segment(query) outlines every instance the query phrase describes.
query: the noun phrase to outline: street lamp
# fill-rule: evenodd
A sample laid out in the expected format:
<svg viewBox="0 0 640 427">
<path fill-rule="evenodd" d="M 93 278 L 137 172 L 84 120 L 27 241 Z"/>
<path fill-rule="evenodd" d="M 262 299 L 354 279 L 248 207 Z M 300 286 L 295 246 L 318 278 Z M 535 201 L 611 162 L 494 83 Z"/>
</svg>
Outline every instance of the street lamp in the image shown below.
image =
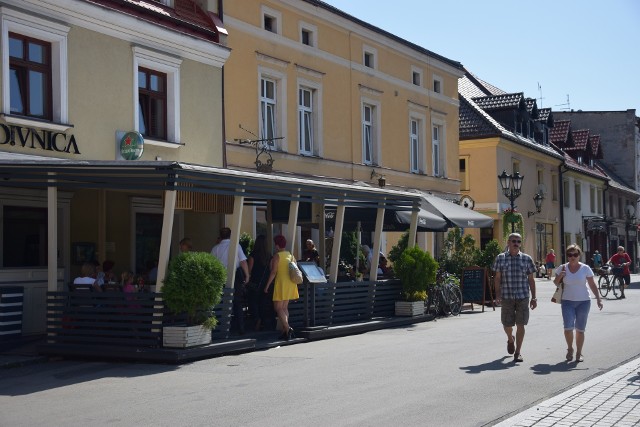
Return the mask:
<svg viewBox="0 0 640 427">
<path fill-rule="evenodd" d="M 498 176 L 503 193 L 509 200 L 510 202 L 511 211 L 514 212 L 515 208 L 514 202 L 521 194 L 521 189 L 524 176 L 521 176 L 519 172 L 515 172 L 513 175 L 507 174 L 504 169 L 503 172 Z M 513 221 L 511 226 L 512 230 L 512 233 L 515 232 L 515 224 Z"/>
<path fill-rule="evenodd" d="M 536 213 L 540 213 L 541 211 L 542 202 L 544 198 L 541 194 L 537 193 L 536 194 L 533 199 L 534 199 L 534 203 L 536 208 L 536 211 L 528 211 L 528 217 L 530 217 L 536 214 Z"/>
</svg>

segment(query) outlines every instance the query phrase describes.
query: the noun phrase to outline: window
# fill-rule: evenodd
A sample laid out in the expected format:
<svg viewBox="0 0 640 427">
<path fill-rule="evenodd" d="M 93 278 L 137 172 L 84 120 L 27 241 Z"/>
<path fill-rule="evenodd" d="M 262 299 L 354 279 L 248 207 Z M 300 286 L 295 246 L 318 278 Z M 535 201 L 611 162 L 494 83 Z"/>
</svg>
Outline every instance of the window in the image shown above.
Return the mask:
<svg viewBox="0 0 640 427">
<path fill-rule="evenodd" d="M 552 200 L 557 202 L 558 198 L 558 175 L 556 174 L 552 174 L 551 178 L 552 182 Z"/>
<path fill-rule="evenodd" d="M 518 160 L 512 159 L 512 174 L 515 174 L 517 171 L 519 174 L 520 170 L 520 161 Z"/>
<path fill-rule="evenodd" d="M 13 33 L 9 33 L 10 92 L 10 113 L 42 119 L 51 120 L 51 47 L 50 43 Z"/>
<path fill-rule="evenodd" d="M 166 122 L 167 112 L 166 74 L 141 67 L 139 67 L 138 72 L 139 104 L 139 132 L 146 137 L 161 139 L 166 141 L 167 131 L 167 126 Z"/>
<path fill-rule="evenodd" d="M 577 210 L 581 210 L 581 186 L 580 182 L 576 182 L 574 183 L 575 195 L 575 209 Z"/>
<path fill-rule="evenodd" d="M 446 172 L 445 168 L 446 162 L 445 136 L 444 131 L 444 120 L 432 120 L 432 160 L 433 176 L 442 177 L 446 177 Z"/>
<path fill-rule="evenodd" d="M 369 165 L 375 165 L 374 156 L 374 113 L 375 107 L 371 105 L 363 104 L 362 129 L 363 155 L 363 163 Z"/>
<path fill-rule="evenodd" d="M 69 27 L 7 8 L 2 8 L 0 15 L 1 40 L 2 76 L 2 111 L 6 113 L 5 119 L 9 124 L 19 119 L 22 125 L 31 125 L 23 122 L 33 119 L 38 120 L 37 127 L 59 131 L 66 131 L 70 126 L 62 125 L 68 121 L 67 82 L 67 35 L 70 29 Z M 23 116 L 14 119 L 10 115 Z M 42 123 L 43 119 L 53 123 Z"/>
<path fill-rule="evenodd" d="M 577 158 L 577 163 L 581 165 L 583 164 L 583 159 L 582 155 L 578 155 Z"/>
<path fill-rule="evenodd" d="M 305 45 L 313 47 L 317 46 L 317 40 L 316 36 L 317 32 L 317 27 L 313 25 L 306 23 L 302 22 L 299 24 L 300 34 L 300 42 Z"/>
<path fill-rule="evenodd" d="M 570 207 L 570 194 L 569 187 L 570 189 L 570 184 L 568 180 L 564 180 L 566 181 L 563 181 L 563 205 L 566 209 Z"/>
<path fill-rule="evenodd" d="M 541 169 L 537 169 L 537 183 L 539 186 L 544 184 L 544 171 Z"/>
<path fill-rule="evenodd" d="M 313 155 L 314 147 L 313 105 L 314 94 L 312 90 L 308 88 L 299 88 L 298 102 L 299 134 L 299 150 L 301 154 Z"/>
<path fill-rule="evenodd" d="M 441 77 L 434 75 L 433 78 L 433 91 L 437 93 L 442 93 L 442 85 L 443 87 L 442 79 Z"/>
<path fill-rule="evenodd" d="M 422 85 L 422 74 L 421 70 L 416 67 L 412 67 L 412 81 L 413 85 L 420 86 Z"/>
<path fill-rule="evenodd" d="M 603 192 L 602 188 L 598 188 L 597 191 L 596 196 L 597 194 L 597 201 L 596 206 L 598 215 L 603 213 Z"/>
<path fill-rule="evenodd" d="M 268 139 L 268 145 L 271 147 L 275 147 L 274 139 L 276 136 L 276 83 L 274 80 L 263 78 L 261 81 L 261 92 L 260 96 L 261 114 L 260 121 L 261 119 L 261 139 Z"/>
<path fill-rule="evenodd" d="M 282 34 L 281 25 L 281 13 L 276 10 L 263 6 L 262 9 L 262 21 L 263 29 L 272 33 L 278 34 Z"/>
<path fill-rule="evenodd" d="M 470 191 L 468 168 L 469 160 L 469 156 L 464 156 L 459 159 L 460 178 L 461 184 L 461 191 Z"/>
<path fill-rule="evenodd" d="M 134 125 L 136 130 L 145 136 L 150 143 L 157 142 L 161 145 L 166 144 L 173 146 L 180 142 L 180 70 L 181 60 L 177 58 L 136 46 L 133 48 L 134 58 L 135 112 Z"/>
<path fill-rule="evenodd" d="M 15 267 L 46 267 L 48 263 L 48 237 L 47 208 L 16 206 L 4 206 L 2 213 L 2 227 L 3 255 L 2 266 L 6 268 Z"/>
<path fill-rule="evenodd" d="M 594 186 L 590 186 L 590 211 L 591 213 L 595 213 L 596 211 L 596 189 Z"/>
<path fill-rule="evenodd" d="M 617 216 L 615 214 L 615 210 L 614 199 L 612 195 L 610 195 L 609 198 L 609 216 L 613 217 Z"/>
<path fill-rule="evenodd" d="M 409 137 L 410 145 L 410 173 L 420 173 L 420 159 L 421 157 L 419 128 L 420 129 L 419 121 L 415 119 L 410 119 L 410 133 Z"/>
<path fill-rule="evenodd" d="M 363 48 L 363 63 L 365 67 L 372 68 L 377 68 L 376 58 L 377 54 L 377 50 L 371 47 L 365 46 Z"/>
</svg>

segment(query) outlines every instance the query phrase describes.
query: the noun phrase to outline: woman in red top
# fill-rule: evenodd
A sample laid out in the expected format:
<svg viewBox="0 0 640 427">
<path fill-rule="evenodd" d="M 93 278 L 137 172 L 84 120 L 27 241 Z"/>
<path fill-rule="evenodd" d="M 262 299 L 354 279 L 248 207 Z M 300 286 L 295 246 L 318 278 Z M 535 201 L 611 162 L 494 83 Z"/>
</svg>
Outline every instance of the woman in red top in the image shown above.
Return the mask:
<svg viewBox="0 0 640 427">
<path fill-rule="evenodd" d="M 547 279 L 550 280 L 555 266 L 556 255 L 555 254 L 554 249 L 550 249 L 547 255 L 546 256 L 545 263 L 545 267 L 547 275 Z"/>
<path fill-rule="evenodd" d="M 623 267 L 622 277 L 623 277 L 625 284 L 624 288 L 621 288 L 621 299 L 625 298 L 624 289 L 628 287 L 630 283 L 630 271 L 629 267 L 632 261 L 622 245 L 617 248 L 617 253 L 612 256 L 607 262 L 613 266 L 619 267 Z"/>
</svg>

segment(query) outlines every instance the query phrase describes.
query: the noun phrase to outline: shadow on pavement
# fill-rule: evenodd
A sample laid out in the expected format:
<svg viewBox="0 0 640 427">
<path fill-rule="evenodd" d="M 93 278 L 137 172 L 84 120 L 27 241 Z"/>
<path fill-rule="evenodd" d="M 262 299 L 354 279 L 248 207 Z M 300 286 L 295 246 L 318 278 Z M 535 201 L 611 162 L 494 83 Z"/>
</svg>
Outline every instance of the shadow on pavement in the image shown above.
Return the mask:
<svg viewBox="0 0 640 427">
<path fill-rule="evenodd" d="M 565 361 L 561 361 L 554 365 L 548 364 L 540 364 L 534 365 L 530 368 L 532 369 L 536 375 L 547 375 L 556 372 L 567 372 L 577 370 L 587 370 L 587 368 L 578 368 L 579 364 L 575 361 L 569 362 Z"/>
<path fill-rule="evenodd" d="M 505 356 L 501 358 L 494 361 L 488 362 L 483 364 L 461 367 L 459 369 L 463 370 L 470 374 L 477 374 L 481 373 L 485 371 L 496 371 L 508 369 L 518 365 L 513 362 L 513 356 Z"/>
</svg>

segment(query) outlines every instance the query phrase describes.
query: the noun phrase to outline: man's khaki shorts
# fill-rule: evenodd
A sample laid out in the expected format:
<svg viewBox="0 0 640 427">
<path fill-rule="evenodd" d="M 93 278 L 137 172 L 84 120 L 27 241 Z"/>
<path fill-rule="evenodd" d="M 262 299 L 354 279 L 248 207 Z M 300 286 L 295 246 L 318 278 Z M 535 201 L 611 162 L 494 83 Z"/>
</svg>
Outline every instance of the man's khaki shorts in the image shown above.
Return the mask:
<svg viewBox="0 0 640 427">
<path fill-rule="evenodd" d="M 503 299 L 501 306 L 501 321 L 504 327 L 512 327 L 515 325 L 527 325 L 529 318 L 529 298 L 525 298 L 521 299 Z"/>
</svg>

